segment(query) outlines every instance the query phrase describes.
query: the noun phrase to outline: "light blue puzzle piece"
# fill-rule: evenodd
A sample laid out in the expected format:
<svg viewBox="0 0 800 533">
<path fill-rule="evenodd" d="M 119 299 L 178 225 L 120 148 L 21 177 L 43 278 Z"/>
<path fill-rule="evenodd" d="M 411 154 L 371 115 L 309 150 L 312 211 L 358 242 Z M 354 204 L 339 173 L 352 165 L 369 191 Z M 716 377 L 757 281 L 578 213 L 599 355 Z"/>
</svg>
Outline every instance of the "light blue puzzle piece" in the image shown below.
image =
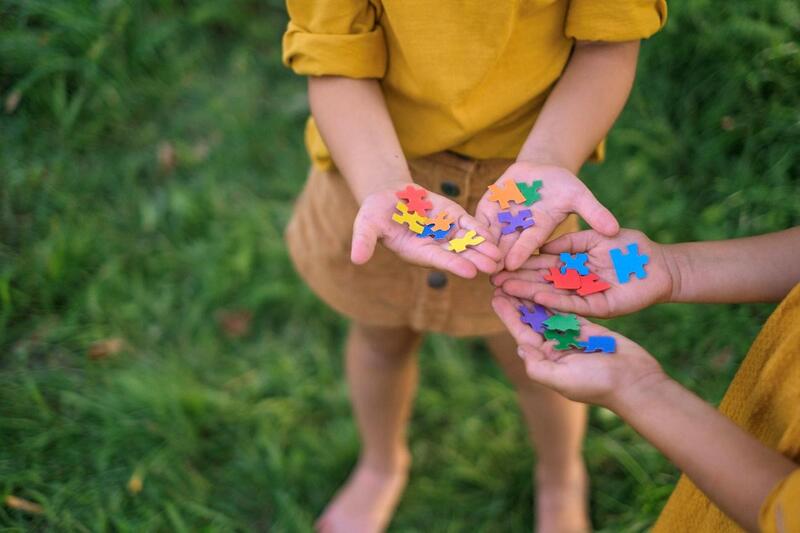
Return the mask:
<svg viewBox="0 0 800 533">
<path fill-rule="evenodd" d="M 598 351 L 606 353 L 614 353 L 616 349 L 616 341 L 614 337 L 608 336 L 589 336 L 588 341 L 580 341 L 577 343 L 584 352 L 594 352 Z"/>
<path fill-rule="evenodd" d="M 418 238 L 432 237 L 436 240 L 441 240 L 445 239 L 447 235 L 453 228 L 455 225 L 453 222 L 448 229 L 444 230 L 432 230 L 433 224 L 426 225 L 423 229 L 423 232 L 417 235 Z"/>
<path fill-rule="evenodd" d="M 628 254 L 623 254 L 620 248 L 613 249 L 609 251 L 616 272 L 619 283 L 623 284 L 629 281 L 631 274 L 635 274 L 638 279 L 644 279 L 647 274 L 644 267 L 649 261 L 648 255 L 638 253 L 638 243 L 632 243 L 627 245 Z"/>
<path fill-rule="evenodd" d="M 585 263 L 588 259 L 588 255 L 584 253 L 576 253 L 574 256 L 568 253 L 560 253 L 560 260 L 566 264 L 561 266 L 561 275 L 566 274 L 567 270 L 576 270 L 581 275 L 589 275 L 589 270 Z"/>
</svg>

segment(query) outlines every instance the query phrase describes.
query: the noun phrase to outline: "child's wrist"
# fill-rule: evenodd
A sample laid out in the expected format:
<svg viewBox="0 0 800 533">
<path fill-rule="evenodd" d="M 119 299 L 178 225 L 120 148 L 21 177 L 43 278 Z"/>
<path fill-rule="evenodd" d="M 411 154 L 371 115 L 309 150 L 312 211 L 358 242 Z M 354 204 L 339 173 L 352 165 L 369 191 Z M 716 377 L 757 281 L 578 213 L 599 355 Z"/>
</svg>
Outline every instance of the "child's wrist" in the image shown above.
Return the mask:
<svg viewBox="0 0 800 533">
<path fill-rule="evenodd" d="M 575 164 L 552 149 L 544 147 L 523 147 L 516 159 L 516 163 L 521 163 L 534 166 L 549 166 L 563 168 L 575 174 L 580 166 Z"/>
<path fill-rule="evenodd" d="M 685 251 L 681 244 L 674 244 L 670 245 L 661 245 L 666 266 L 671 279 L 671 291 L 667 298 L 663 303 L 677 303 L 689 301 L 687 293 L 691 276 L 691 258 Z"/>
<path fill-rule="evenodd" d="M 359 190 L 354 192 L 359 205 L 369 196 L 386 192 L 391 192 L 393 193 L 402 189 L 407 185 L 413 183 L 410 175 L 400 175 L 387 178 L 372 180 L 364 184 Z"/>
<path fill-rule="evenodd" d="M 640 377 L 626 386 L 622 387 L 613 393 L 604 406 L 627 421 L 638 412 L 649 409 L 651 405 L 669 395 L 672 388 L 677 384 L 665 373 L 660 370 L 651 372 Z"/>
</svg>

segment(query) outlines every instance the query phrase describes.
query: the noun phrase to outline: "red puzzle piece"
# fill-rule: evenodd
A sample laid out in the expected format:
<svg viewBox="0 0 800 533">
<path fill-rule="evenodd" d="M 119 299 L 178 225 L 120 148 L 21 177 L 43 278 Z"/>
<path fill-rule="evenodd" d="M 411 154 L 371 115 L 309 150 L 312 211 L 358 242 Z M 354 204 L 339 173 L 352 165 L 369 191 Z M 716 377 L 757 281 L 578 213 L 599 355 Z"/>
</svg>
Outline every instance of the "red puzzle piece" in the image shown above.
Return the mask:
<svg viewBox="0 0 800 533">
<path fill-rule="evenodd" d="M 544 275 L 544 279 L 552 282 L 557 289 L 578 289 L 582 286 L 581 277 L 576 270 L 567 270 L 565 274 L 561 274 L 559 267 L 550 267 L 549 274 Z"/>
<path fill-rule="evenodd" d="M 412 213 L 416 213 L 424 217 L 428 216 L 426 212 L 434 206 L 430 201 L 423 199 L 427 196 L 427 192 L 425 189 L 408 185 L 404 190 L 396 192 L 396 196 L 399 198 L 407 201 L 408 211 Z"/>
<path fill-rule="evenodd" d="M 601 279 L 595 273 L 591 273 L 580 277 L 580 287 L 577 291 L 577 294 L 581 296 L 585 296 L 607 290 L 611 287 L 608 283 Z"/>
</svg>

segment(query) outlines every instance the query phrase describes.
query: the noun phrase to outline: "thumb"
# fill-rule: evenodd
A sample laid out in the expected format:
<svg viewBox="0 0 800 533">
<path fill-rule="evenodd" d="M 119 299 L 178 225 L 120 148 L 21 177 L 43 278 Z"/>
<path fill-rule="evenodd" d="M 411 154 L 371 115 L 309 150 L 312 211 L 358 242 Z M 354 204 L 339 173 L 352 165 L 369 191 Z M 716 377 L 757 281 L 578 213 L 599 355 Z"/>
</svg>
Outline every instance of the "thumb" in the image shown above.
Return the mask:
<svg viewBox="0 0 800 533">
<path fill-rule="evenodd" d="M 521 345 L 518 349 L 518 353 L 525 363 L 526 371 L 528 375 L 532 380 L 549 388 L 558 389 L 563 379 L 562 375 L 563 367 L 557 363 L 549 359 L 542 350 L 533 347 L 529 345 Z"/>
<path fill-rule="evenodd" d="M 354 222 L 352 242 L 351 243 L 351 261 L 355 264 L 360 265 L 368 262 L 374 252 L 379 235 L 377 228 L 367 220 L 359 213 Z"/>
<path fill-rule="evenodd" d="M 579 195 L 575 202 L 575 210 L 593 229 L 606 236 L 614 236 L 620 231 L 620 225 L 612 213 L 604 206 L 600 203 L 588 188 L 585 188 L 583 194 Z"/>
</svg>

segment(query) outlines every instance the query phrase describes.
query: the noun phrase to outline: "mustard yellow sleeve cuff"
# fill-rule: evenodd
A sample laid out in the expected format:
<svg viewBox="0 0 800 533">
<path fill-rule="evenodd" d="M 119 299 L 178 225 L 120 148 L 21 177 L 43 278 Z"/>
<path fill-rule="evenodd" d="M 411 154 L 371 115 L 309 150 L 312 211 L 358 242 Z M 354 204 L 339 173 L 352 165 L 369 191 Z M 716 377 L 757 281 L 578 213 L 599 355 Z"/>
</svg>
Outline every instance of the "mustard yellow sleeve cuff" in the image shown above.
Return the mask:
<svg viewBox="0 0 800 533">
<path fill-rule="evenodd" d="M 762 505 L 759 518 L 759 528 L 764 533 L 783 533 L 800 531 L 800 468 L 798 468 L 778 484 L 770 493 Z"/>
<path fill-rule="evenodd" d="M 665 0 L 571 0 L 566 20 L 565 33 L 567 37 L 579 40 L 616 42 L 646 39 L 660 30 L 667 21 L 667 5 Z"/>
<path fill-rule="evenodd" d="M 283 63 L 298 75 L 319 76 L 329 75 L 356 78 L 383 78 L 387 65 L 387 55 L 383 30 L 379 25 L 367 33 L 343 34 L 331 34 L 309 33 L 290 22 L 288 28 L 283 37 Z"/>
</svg>

